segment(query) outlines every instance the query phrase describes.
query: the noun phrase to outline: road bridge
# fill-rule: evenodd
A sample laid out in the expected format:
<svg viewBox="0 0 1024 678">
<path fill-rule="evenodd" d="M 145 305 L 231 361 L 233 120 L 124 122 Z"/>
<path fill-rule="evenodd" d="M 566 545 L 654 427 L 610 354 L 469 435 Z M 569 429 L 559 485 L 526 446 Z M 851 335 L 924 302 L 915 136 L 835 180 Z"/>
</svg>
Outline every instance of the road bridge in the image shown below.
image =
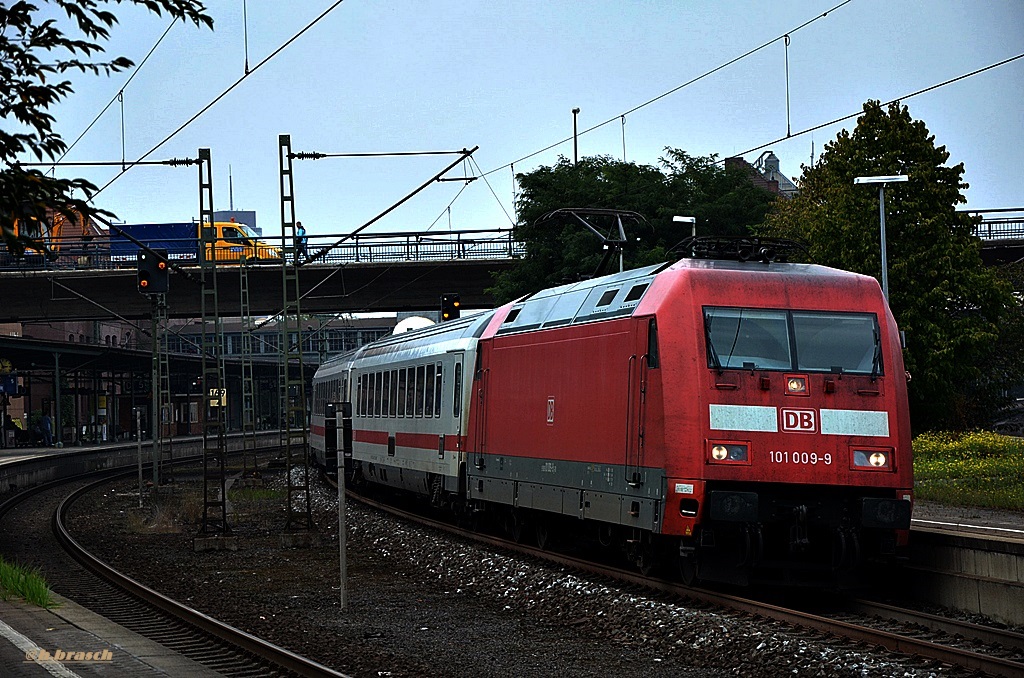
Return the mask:
<svg viewBox="0 0 1024 678">
<path fill-rule="evenodd" d="M 493 307 L 493 299 L 485 290 L 494 284 L 492 274 L 510 268 L 525 248 L 513 239 L 511 230 L 360 234 L 338 243 L 345 235 L 314 236 L 308 246 L 313 259 L 299 268 L 302 312 L 308 313 L 436 310 L 443 292 L 459 292 L 465 308 Z M 27 321 L 97 320 L 121 317 L 132 321 L 149 317 L 150 300 L 137 292 L 135 262 L 112 261 L 103 237 L 90 241 L 66 240 L 56 244 L 54 257 L 35 254 L 19 257 L 0 252 L 0 322 Z M 1001 216 L 985 218 L 974 232 L 982 241 L 982 259 L 988 266 L 1024 261 L 1024 216 Z M 283 299 L 281 266 L 271 260 L 247 266 L 251 315 L 274 315 L 280 311 Z M 197 317 L 200 313 L 200 287 L 196 282 L 176 273 L 172 278 L 168 304 L 171 317 Z M 227 317 L 240 315 L 240 269 L 236 262 L 219 267 L 217 278 L 220 315 Z M 198 266 L 184 266 L 184 271 L 199 280 Z M 279 246 L 280 238 L 262 238 Z"/>
<path fill-rule="evenodd" d="M 493 285 L 492 273 L 509 268 L 524 248 L 512 239 L 511 230 L 438 233 L 401 233 L 360 235 L 333 246 L 342 236 L 320 236 L 310 241 L 309 251 L 313 258 L 298 268 L 303 313 L 436 310 L 443 292 L 458 292 L 465 308 L 486 308 L 494 305 L 486 289 Z M 137 291 L 135 262 L 112 261 L 103 237 L 88 242 L 67 240 L 57 243 L 52 256 L 31 253 L 18 258 L 6 253 L 0 256 L 0 322 L 56 320 L 141 319 L 150 316 L 151 301 Z M 280 262 L 271 260 L 247 265 L 250 315 L 273 315 L 281 311 L 283 278 Z M 172 273 L 168 304 L 171 317 L 195 317 L 200 315 L 201 292 L 199 266 L 182 266 L 184 274 Z M 217 280 L 220 316 L 240 316 L 241 266 L 234 262 L 218 267 Z"/>
</svg>

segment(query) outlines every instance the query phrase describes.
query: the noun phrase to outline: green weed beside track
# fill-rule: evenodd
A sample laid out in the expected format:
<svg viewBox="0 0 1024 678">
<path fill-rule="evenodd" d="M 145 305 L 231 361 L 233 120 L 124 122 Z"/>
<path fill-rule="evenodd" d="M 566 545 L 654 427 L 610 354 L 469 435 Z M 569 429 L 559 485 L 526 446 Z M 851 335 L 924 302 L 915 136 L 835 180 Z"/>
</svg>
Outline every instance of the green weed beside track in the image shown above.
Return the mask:
<svg viewBox="0 0 1024 678">
<path fill-rule="evenodd" d="M 0 594 L 6 600 L 13 596 L 19 596 L 29 603 L 45 608 L 53 607 L 55 602 L 48 585 L 36 569 L 10 564 L 0 557 Z"/>
<path fill-rule="evenodd" d="M 1024 511 L 1024 439 L 987 432 L 951 433 L 923 433 L 913 440 L 915 486 L 915 498 L 957 506 L 968 506 L 1008 510 Z"/>
</svg>

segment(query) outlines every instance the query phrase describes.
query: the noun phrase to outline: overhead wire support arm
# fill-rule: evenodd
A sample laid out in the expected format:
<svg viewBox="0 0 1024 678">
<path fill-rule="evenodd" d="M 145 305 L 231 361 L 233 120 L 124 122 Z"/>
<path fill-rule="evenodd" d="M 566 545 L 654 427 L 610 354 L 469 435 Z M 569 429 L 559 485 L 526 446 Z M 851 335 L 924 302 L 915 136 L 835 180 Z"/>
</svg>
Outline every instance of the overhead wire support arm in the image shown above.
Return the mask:
<svg viewBox="0 0 1024 678">
<path fill-rule="evenodd" d="M 466 176 L 464 177 L 441 177 L 436 180 L 438 182 L 461 182 L 470 183 L 475 180 L 479 178 L 475 176 Z"/>
<path fill-rule="evenodd" d="M 355 158 L 360 157 L 397 157 L 418 156 L 441 155 L 461 155 L 467 153 L 465 148 L 461 150 L 445 151 L 413 151 L 391 152 L 361 152 L 335 153 L 307 152 L 303 151 L 293 152 L 290 157 L 299 160 L 316 160 L 324 158 L 347 157 Z"/>
<path fill-rule="evenodd" d="M 176 167 L 196 165 L 201 161 L 197 158 L 172 158 L 165 160 L 159 160 L 147 161 L 143 160 L 126 162 L 127 161 L 71 161 L 49 162 L 27 163 L 14 163 L 18 167 L 28 167 L 43 166 L 50 167 L 73 166 L 110 166 L 129 167 L 139 165 L 159 165 Z"/>
</svg>

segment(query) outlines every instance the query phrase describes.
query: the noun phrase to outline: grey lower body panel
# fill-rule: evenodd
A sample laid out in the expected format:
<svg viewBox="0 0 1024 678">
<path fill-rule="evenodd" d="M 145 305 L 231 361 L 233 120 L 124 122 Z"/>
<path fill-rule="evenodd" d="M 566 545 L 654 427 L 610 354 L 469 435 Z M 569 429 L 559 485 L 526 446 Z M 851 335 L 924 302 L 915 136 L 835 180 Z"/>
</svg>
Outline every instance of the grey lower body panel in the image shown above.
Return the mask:
<svg viewBox="0 0 1024 678">
<path fill-rule="evenodd" d="M 628 467 L 621 465 L 597 464 L 521 457 L 489 456 L 470 455 L 474 463 L 469 464 L 467 482 L 468 499 L 477 500 L 659 532 L 665 483 L 664 472 L 659 469 Z M 628 482 L 635 477 L 637 482 Z"/>
</svg>

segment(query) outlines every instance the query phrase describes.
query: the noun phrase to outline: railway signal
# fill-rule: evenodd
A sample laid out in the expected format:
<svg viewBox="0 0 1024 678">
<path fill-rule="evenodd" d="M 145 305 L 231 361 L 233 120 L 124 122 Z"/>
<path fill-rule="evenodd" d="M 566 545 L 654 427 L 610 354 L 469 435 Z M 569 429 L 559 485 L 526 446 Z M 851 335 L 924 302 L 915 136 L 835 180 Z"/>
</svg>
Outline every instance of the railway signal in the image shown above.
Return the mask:
<svg viewBox="0 0 1024 678">
<path fill-rule="evenodd" d="M 456 293 L 444 293 L 441 298 L 441 321 L 459 319 L 461 306 L 460 295 Z"/>
<path fill-rule="evenodd" d="M 137 256 L 137 280 L 139 292 L 147 295 L 167 293 L 169 288 L 169 272 L 167 262 L 167 249 L 154 249 L 150 251 L 138 251 Z"/>
</svg>

